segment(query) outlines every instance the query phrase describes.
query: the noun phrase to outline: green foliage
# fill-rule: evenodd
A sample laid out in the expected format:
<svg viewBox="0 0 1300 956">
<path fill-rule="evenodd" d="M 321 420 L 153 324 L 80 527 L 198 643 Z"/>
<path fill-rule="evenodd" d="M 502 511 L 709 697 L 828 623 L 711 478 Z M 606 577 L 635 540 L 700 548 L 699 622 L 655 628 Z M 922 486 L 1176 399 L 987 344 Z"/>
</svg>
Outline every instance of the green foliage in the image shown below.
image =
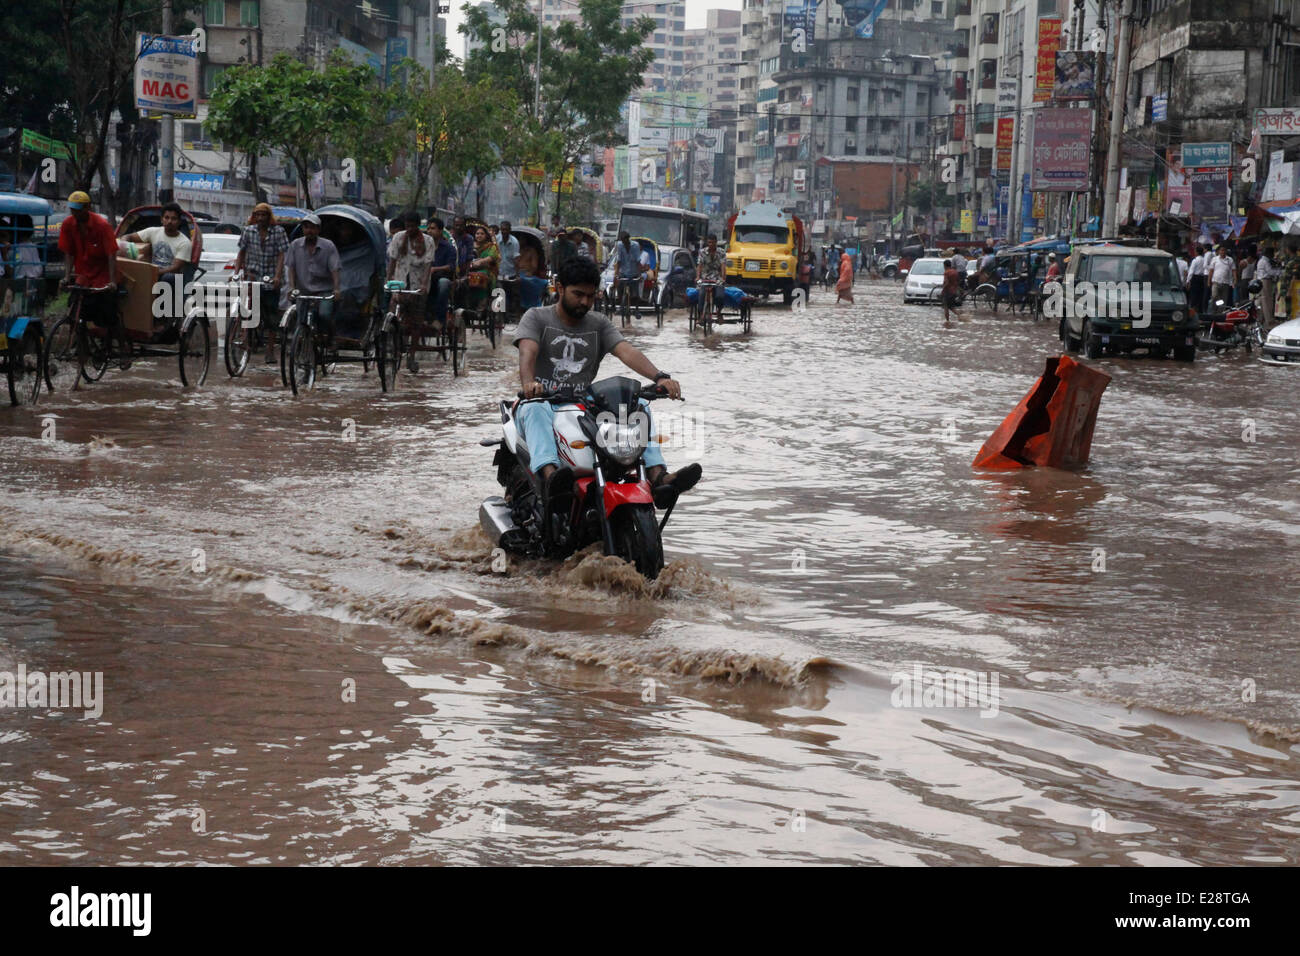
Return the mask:
<svg viewBox="0 0 1300 956">
<path fill-rule="evenodd" d="M 304 192 L 308 196 L 313 161 L 323 160 L 332 145 L 356 144 L 360 129 L 379 130 L 385 123 L 385 114 L 372 115 L 368 111 L 374 101 L 362 93 L 376 83 L 374 72 L 369 66 L 355 64 L 340 51 L 334 51 L 321 73 L 284 53 L 277 54 L 267 66 L 247 65 L 226 70 L 210 100 L 207 127 L 212 135 L 249 153 L 264 154 L 275 148 L 292 162 Z"/>
<path fill-rule="evenodd" d="M 643 16 L 627 29 L 621 27 L 621 0 L 579 0 L 582 22 L 563 22 L 554 28 L 542 27 L 541 111 L 532 139 L 523 141 L 532 155 L 521 155 L 522 149 L 502 162 L 510 168 L 518 161 L 542 161 L 552 176 L 557 176 L 595 146 L 619 144 L 620 107 L 642 83 L 642 76 L 655 57 L 642 43 L 654 30 L 654 20 Z M 484 80 L 513 92 L 519 104 L 531 114 L 536 110 L 534 70 L 537 52 L 537 15 L 529 11 L 528 0 L 500 0 L 495 5 L 505 18 L 504 34 L 477 8 L 467 8 L 463 32 L 485 44 L 466 60 L 465 74 L 472 81 Z"/>
</svg>

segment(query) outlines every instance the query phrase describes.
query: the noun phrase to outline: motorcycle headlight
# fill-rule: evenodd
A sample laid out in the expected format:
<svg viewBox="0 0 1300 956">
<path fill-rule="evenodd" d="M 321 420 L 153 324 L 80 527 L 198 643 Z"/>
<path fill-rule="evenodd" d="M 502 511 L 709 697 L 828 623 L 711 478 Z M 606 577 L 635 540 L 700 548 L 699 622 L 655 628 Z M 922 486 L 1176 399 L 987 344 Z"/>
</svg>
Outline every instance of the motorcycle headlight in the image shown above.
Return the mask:
<svg viewBox="0 0 1300 956">
<path fill-rule="evenodd" d="M 642 454 L 648 442 L 648 438 L 643 429 L 634 424 L 620 424 L 613 421 L 600 424 L 597 431 L 597 443 L 606 454 L 620 464 L 629 466 Z"/>
</svg>

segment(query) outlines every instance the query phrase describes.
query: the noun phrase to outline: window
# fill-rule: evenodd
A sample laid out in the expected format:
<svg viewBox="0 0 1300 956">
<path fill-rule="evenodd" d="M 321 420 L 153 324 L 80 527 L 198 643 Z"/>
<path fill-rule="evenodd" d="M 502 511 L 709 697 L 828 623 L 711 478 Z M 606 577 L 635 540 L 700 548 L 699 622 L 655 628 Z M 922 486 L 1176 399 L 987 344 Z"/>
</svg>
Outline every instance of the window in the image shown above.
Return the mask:
<svg viewBox="0 0 1300 956">
<path fill-rule="evenodd" d="M 993 59 L 980 60 L 980 89 L 997 89 L 997 61 Z"/>
<path fill-rule="evenodd" d="M 203 88 L 205 95 L 210 97 L 218 83 L 222 74 L 227 69 L 226 65 L 215 64 L 211 63 L 205 63 L 203 70 Z"/>
<path fill-rule="evenodd" d="M 240 7 L 240 25 L 247 27 L 256 27 L 260 25 L 260 4 L 259 0 L 241 0 Z"/>
<path fill-rule="evenodd" d="M 980 44 L 992 44 L 996 45 L 999 41 L 998 31 L 999 23 L 999 14 L 987 14 L 982 18 L 980 40 Z"/>
<path fill-rule="evenodd" d="M 845 116 L 845 132 L 856 132 L 858 125 L 858 116 Z"/>
<path fill-rule="evenodd" d="M 204 19 L 206 24 L 210 26 L 220 26 L 225 24 L 225 4 L 224 0 L 205 0 L 204 7 Z"/>
<path fill-rule="evenodd" d="M 849 102 L 859 102 L 860 88 L 856 86 L 849 86 L 847 89 L 846 97 Z"/>
<path fill-rule="evenodd" d="M 931 5 L 931 16 L 936 18 L 943 17 L 943 4 L 942 0 L 932 0 Z"/>
</svg>

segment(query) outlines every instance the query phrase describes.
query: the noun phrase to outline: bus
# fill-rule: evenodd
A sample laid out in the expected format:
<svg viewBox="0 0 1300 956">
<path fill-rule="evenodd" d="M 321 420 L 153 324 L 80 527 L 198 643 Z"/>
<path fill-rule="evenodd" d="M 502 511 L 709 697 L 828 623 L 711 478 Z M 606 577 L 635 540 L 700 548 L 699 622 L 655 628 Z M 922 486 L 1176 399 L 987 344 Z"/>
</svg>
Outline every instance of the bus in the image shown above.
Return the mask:
<svg viewBox="0 0 1300 956">
<path fill-rule="evenodd" d="M 695 211 L 671 207 L 636 204 L 625 204 L 620 211 L 619 233 L 626 231 L 633 237 L 643 236 L 653 240 L 659 248 L 661 256 L 671 268 L 674 254 L 681 249 L 689 249 L 697 239 L 702 241 L 709 231 L 709 220 L 707 215 Z"/>
</svg>

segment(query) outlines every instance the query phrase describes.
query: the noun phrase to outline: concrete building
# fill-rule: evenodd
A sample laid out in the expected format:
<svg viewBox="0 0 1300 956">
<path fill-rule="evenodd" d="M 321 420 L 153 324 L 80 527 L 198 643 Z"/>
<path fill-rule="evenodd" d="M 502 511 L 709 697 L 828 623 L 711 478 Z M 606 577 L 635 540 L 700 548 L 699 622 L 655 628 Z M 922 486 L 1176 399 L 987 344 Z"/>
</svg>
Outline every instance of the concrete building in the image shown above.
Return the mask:
<svg viewBox="0 0 1300 956">
<path fill-rule="evenodd" d="M 952 29 L 940 6 L 930 2 L 887 8 L 875 22 L 870 37 L 860 36 L 861 8 L 826 1 L 817 7 L 810 37 L 807 22 L 787 18 L 786 3 L 747 0 L 742 13 L 741 97 L 746 99 L 738 126 L 734 203 L 738 207 L 756 199 L 769 199 L 827 227 L 852 215 L 836 191 L 836 170 L 856 163 L 880 163 L 911 171 L 912 178 L 930 161 L 937 144 L 932 135 L 933 119 L 948 113 L 944 90 Z M 906 200 L 906 188 L 894 203 L 901 210 Z"/>
<path fill-rule="evenodd" d="M 369 0 L 365 4 L 350 0 L 204 0 L 196 16 L 206 30 L 206 51 L 201 57 L 200 97 L 195 120 L 177 122 L 176 148 L 177 199 L 192 208 L 224 216 L 235 215 L 252 203 L 246 157 L 211 140 L 203 130 L 208 97 L 223 72 L 234 64 L 265 64 L 282 51 L 311 63 L 322 63 L 332 50 L 342 49 L 357 62 L 368 63 L 381 73 L 406 55 L 424 63 L 430 60 L 428 0 Z M 260 182 L 272 202 L 295 203 L 301 200 L 294 177 L 277 157 L 261 157 L 258 169 Z M 322 199 L 342 197 L 347 193 L 336 168 L 324 168 Z M 447 0 L 440 0 L 435 9 L 435 33 L 445 44 L 445 21 L 436 11 L 447 8 Z"/>
</svg>

